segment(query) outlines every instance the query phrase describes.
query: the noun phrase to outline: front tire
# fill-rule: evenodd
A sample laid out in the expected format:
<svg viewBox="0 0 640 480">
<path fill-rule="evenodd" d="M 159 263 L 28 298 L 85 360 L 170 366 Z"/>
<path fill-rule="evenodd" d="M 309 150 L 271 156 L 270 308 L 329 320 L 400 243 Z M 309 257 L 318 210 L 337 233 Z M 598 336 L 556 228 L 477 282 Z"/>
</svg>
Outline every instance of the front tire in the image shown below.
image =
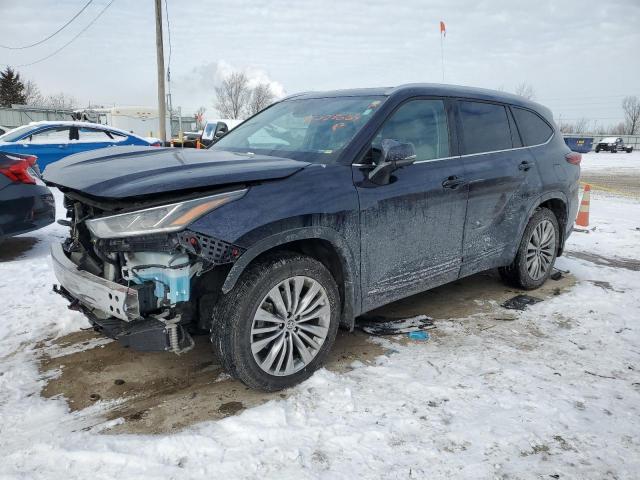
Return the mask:
<svg viewBox="0 0 640 480">
<path fill-rule="evenodd" d="M 515 287 L 530 290 L 538 288 L 544 284 L 552 272 L 557 254 L 559 242 L 559 229 L 557 220 L 553 212 L 546 208 L 539 208 L 530 219 L 522 238 L 514 261 L 508 266 L 499 269 L 500 274 L 505 282 Z"/>
<path fill-rule="evenodd" d="M 275 391 L 290 387 L 308 378 L 326 359 L 335 339 L 339 322 L 340 300 L 337 286 L 331 274 L 323 264 L 312 258 L 298 254 L 286 252 L 266 258 L 248 267 L 232 291 L 223 296 L 214 310 L 211 341 L 224 370 L 250 387 L 266 391 Z"/>
</svg>

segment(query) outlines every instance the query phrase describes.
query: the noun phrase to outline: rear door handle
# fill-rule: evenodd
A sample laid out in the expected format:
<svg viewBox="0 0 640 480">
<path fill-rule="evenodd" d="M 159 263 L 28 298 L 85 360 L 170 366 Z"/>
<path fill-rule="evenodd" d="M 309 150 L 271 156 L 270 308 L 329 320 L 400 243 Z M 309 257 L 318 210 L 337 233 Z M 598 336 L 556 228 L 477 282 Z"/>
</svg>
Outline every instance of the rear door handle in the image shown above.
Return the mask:
<svg viewBox="0 0 640 480">
<path fill-rule="evenodd" d="M 451 176 L 450 176 L 442 182 L 442 187 L 448 189 L 455 189 L 465 184 L 466 182 L 460 177 L 453 175 Z"/>
<path fill-rule="evenodd" d="M 531 168 L 533 167 L 534 163 L 535 162 L 523 161 L 519 164 L 518 168 L 523 171 L 527 171 Z"/>
</svg>

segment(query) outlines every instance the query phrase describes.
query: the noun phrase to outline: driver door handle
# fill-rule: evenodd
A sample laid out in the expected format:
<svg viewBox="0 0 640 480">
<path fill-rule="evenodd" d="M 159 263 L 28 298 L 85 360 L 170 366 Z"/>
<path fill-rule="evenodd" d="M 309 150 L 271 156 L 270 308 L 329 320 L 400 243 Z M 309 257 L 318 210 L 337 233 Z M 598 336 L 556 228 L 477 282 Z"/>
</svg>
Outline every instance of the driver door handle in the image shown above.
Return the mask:
<svg viewBox="0 0 640 480">
<path fill-rule="evenodd" d="M 464 179 L 455 175 L 454 175 L 447 177 L 442 183 L 442 187 L 446 189 L 456 189 L 460 186 L 464 185 L 466 183 Z"/>
</svg>

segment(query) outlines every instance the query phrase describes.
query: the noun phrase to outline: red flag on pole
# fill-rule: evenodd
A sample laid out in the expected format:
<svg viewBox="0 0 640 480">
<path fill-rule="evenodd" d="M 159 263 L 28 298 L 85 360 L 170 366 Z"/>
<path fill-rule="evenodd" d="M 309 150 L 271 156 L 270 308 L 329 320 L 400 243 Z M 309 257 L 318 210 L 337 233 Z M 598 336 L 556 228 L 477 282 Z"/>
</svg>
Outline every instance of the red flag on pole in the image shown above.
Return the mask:
<svg viewBox="0 0 640 480">
<path fill-rule="evenodd" d="M 445 36 L 446 38 L 446 27 L 444 22 L 442 21 L 440 21 L 440 29 L 441 35 Z"/>
</svg>

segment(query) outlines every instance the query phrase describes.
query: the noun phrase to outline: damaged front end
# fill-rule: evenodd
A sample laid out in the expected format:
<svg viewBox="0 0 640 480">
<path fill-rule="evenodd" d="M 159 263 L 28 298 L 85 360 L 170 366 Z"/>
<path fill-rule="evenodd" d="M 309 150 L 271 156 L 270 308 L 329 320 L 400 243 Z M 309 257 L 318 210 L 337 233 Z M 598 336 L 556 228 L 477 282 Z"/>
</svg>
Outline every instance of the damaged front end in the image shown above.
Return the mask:
<svg viewBox="0 0 640 480">
<path fill-rule="evenodd" d="M 68 220 L 59 221 L 71 228 L 70 236 L 62 243 L 52 244 L 51 251 L 55 275 L 60 283 L 53 289 L 71 302 L 70 308 L 82 311 L 97 330 L 131 348 L 144 351 L 169 351 L 181 353 L 194 346 L 188 330 L 207 324 L 197 319 L 202 313 L 199 303 L 201 298 L 207 299 L 211 307 L 211 280 L 204 281 L 205 276 L 234 262 L 243 252 L 242 248 L 187 229 L 190 223 L 217 208 L 244 195 L 247 190 L 237 190 L 124 212 L 107 204 L 96 202 L 70 191 L 64 196 Z"/>
</svg>

